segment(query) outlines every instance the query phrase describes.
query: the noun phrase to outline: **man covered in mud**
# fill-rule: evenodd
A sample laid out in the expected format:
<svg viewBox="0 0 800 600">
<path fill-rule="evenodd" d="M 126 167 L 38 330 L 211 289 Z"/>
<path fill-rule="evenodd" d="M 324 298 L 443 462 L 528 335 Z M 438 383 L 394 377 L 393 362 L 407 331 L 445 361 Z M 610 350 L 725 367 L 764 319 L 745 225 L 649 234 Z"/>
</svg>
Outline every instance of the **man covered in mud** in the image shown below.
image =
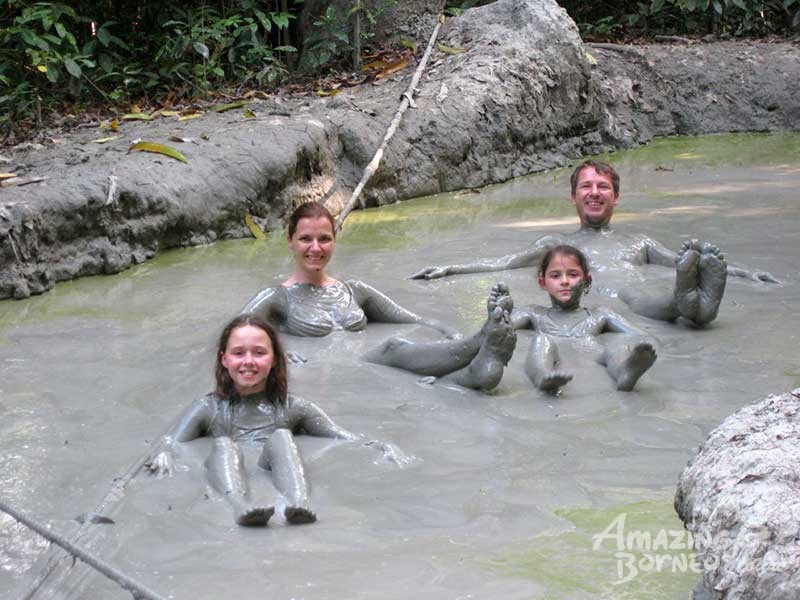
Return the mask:
<svg viewBox="0 0 800 600">
<path fill-rule="evenodd" d="M 608 295 L 620 297 L 635 313 L 658 320 L 674 321 L 681 317 L 698 326 L 705 326 L 716 317 L 725 287 L 727 275 L 746 277 L 757 281 L 778 282 L 771 274 L 727 265 L 718 247 L 695 240 L 686 241 L 677 254 L 648 236 L 631 236 L 617 233 L 609 227 L 620 193 L 620 179 L 613 167 L 601 161 L 587 160 L 579 165 L 571 175 L 571 198 L 581 223 L 580 230 L 568 235 L 554 234 L 538 238 L 528 250 L 492 259 L 483 259 L 467 264 L 425 267 L 413 275 L 413 279 L 433 279 L 457 274 L 483 272 L 537 266 L 548 249 L 563 244 L 575 245 L 589 257 L 595 271 L 599 273 L 623 266 L 627 267 L 651 264 L 676 268 L 676 281 L 672 291 L 648 291 L 645 284 L 614 290 L 607 285 L 601 287 Z"/>
</svg>

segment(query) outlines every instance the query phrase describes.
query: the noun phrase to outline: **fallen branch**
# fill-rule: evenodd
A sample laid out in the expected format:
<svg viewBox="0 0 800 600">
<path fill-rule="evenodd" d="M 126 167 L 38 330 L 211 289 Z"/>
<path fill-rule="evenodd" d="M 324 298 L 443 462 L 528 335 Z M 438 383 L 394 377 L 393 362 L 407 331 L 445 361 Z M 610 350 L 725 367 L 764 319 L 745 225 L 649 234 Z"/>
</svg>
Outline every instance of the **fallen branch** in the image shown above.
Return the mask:
<svg viewBox="0 0 800 600">
<path fill-rule="evenodd" d="M 350 198 L 338 216 L 335 227 L 336 231 L 340 231 L 344 221 L 355 206 L 366 184 L 378 169 L 388 143 L 395 134 L 404 114 L 408 107 L 413 105 L 413 96 L 422 74 L 426 66 L 440 29 L 444 18 L 440 16 L 429 40 L 426 50 L 414 74 L 407 90 L 402 96 L 400 105 L 378 149 L 372 159 L 365 168 L 360 181 L 354 190 Z"/>
<path fill-rule="evenodd" d="M 164 597 L 159 595 L 127 576 L 119 570 L 71 543 L 65 538 L 51 531 L 47 527 L 20 513 L 0 499 L 0 510 L 7 514 L 52 543 L 57 545 L 76 558 L 91 566 L 132 594 L 136 600 L 164 600 Z"/>
</svg>

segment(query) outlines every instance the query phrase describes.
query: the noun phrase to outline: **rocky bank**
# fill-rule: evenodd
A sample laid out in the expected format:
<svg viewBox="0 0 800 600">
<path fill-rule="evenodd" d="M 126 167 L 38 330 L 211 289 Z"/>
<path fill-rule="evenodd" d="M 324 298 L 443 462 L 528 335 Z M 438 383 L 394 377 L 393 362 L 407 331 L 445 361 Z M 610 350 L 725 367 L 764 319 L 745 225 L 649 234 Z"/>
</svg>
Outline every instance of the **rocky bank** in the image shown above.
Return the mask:
<svg viewBox="0 0 800 600">
<path fill-rule="evenodd" d="M 642 144 L 657 136 L 740 131 L 783 131 L 800 129 L 800 96 L 796 92 L 796 75 L 800 70 L 798 43 L 720 42 L 631 46 L 582 43 L 572 19 L 552 0 L 498 0 L 446 21 L 438 41 L 467 52 L 452 55 L 435 49 L 416 96 L 363 198 L 368 206 L 497 182 L 566 164 L 581 156 Z M 266 230 L 277 230 L 294 204 L 317 199 L 336 209 L 347 199 L 380 142 L 412 75 L 413 65 L 380 85 L 367 85 L 325 98 L 278 96 L 250 104 L 255 118 L 245 118 L 242 112 L 209 113 L 191 121 L 124 122 L 121 138 L 105 144 L 91 143 L 103 134 L 87 129 L 71 133 L 53 145 L 18 148 L 3 155 L 3 171 L 45 180 L 30 185 L 0 188 L 0 298 L 22 298 L 48 290 L 58 281 L 102 273 L 115 273 L 151 257 L 163 249 L 251 235 L 244 218 L 248 213 Z M 185 164 L 161 155 L 127 151 L 134 139 L 177 145 L 189 162 Z M 421 8 L 414 25 L 427 22 L 428 30 L 417 42 L 423 49 L 436 18 Z M 170 142 L 172 135 L 188 141 Z"/>
<path fill-rule="evenodd" d="M 790 393 L 774 396 L 739 410 L 711 432 L 694 459 L 681 475 L 675 500 L 676 511 L 693 536 L 699 561 L 703 566 L 703 587 L 695 595 L 697 599 L 722 600 L 790 600 L 800 596 L 800 545 L 800 388 Z"/>
</svg>

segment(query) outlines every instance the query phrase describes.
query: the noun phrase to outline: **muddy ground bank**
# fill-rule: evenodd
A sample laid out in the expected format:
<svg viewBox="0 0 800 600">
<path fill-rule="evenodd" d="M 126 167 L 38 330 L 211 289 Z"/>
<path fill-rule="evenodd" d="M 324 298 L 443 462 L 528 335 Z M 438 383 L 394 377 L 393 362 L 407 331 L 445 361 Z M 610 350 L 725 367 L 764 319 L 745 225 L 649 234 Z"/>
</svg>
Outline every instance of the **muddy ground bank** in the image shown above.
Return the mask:
<svg viewBox="0 0 800 600">
<path fill-rule="evenodd" d="M 569 163 L 580 156 L 646 143 L 655 137 L 741 131 L 783 131 L 800 129 L 800 100 L 795 89 L 800 57 L 797 43 L 722 42 L 664 45 L 622 46 L 582 44 L 574 24 L 555 2 L 500 0 L 446 22 L 438 39 L 447 46 L 468 49 L 464 54 L 448 54 L 435 50 L 416 97 L 416 108 L 409 111 L 363 197 L 370 206 L 436 193 L 490 184 Z M 91 143 L 106 134 L 88 129 L 71 133 L 50 146 L 18 148 L 4 156 L 3 170 L 43 182 L 0 189 L 0 298 L 22 298 L 48 290 L 57 282 L 85 275 L 116 273 L 165 249 L 251 235 L 244 218 L 249 213 L 265 230 L 279 229 L 290 207 L 304 200 L 322 200 L 337 208 L 349 196 L 390 122 L 412 74 L 410 69 L 381 84 L 353 88 L 328 98 L 276 96 L 250 105 L 255 118 L 246 118 L 241 111 L 211 114 L 184 123 L 168 119 L 124 124 L 121 138 L 104 144 Z M 185 164 L 156 154 L 127 153 L 134 139 L 178 145 L 189 161 Z M 189 141 L 170 142 L 172 135 Z"/>
</svg>

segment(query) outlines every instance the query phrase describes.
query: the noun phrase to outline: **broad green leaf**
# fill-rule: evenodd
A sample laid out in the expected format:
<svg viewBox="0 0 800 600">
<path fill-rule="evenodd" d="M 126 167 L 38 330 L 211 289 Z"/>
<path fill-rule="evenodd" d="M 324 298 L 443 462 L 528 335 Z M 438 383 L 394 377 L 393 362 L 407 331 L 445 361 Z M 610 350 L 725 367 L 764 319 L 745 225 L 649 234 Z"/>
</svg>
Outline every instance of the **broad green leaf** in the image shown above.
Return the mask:
<svg viewBox="0 0 800 600">
<path fill-rule="evenodd" d="M 245 216 L 245 221 L 248 227 L 253 235 L 253 237 L 259 240 L 265 240 L 267 239 L 265 234 L 259 225 L 255 221 L 251 215 L 248 212 Z"/>
<path fill-rule="evenodd" d="M 108 47 L 111 41 L 112 36 L 110 32 L 102 26 L 99 30 L 98 28 L 96 35 L 98 40 L 104 47 Z"/>
<path fill-rule="evenodd" d="M 134 113 L 129 113 L 122 116 L 122 120 L 152 120 L 152 116 L 141 112 L 132 112 Z"/>
<path fill-rule="evenodd" d="M 223 112 L 234 109 L 241 108 L 247 105 L 249 103 L 246 101 L 237 101 L 231 103 L 215 105 L 209 108 L 209 111 L 214 112 Z"/>
<path fill-rule="evenodd" d="M 459 48 L 451 47 L 445 45 L 437 42 L 436 47 L 437 49 L 444 53 L 453 55 L 458 54 L 465 53 L 469 50 L 463 48 Z"/>
<path fill-rule="evenodd" d="M 401 45 L 407 48 L 411 49 L 412 53 L 416 54 L 418 50 L 418 46 L 417 45 L 414 41 L 403 39 L 401 39 L 400 43 L 402 44 Z"/>
<path fill-rule="evenodd" d="M 169 157 L 184 163 L 188 163 L 186 157 L 177 150 L 169 146 L 163 144 L 152 142 L 143 142 L 139 142 L 129 147 L 128 152 L 137 151 L 149 152 L 154 153 L 158 153 Z"/>
<path fill-rule="evenodd" d="M 194 42 L 193 47 L 196 52 L 202 56 L 205 60 L 209 60 L 210 52 L 208 46 L 201 42 Z"/>
<path fill-rule="evenodd" d="M 274 23 L 281 29 L 288 28 L 289 24 L 289 15 L 286 13 L 272 13 L 271 16 Z"/>
<path fill-rule="evenodd" d="M 746 4 L 745 4 L 744 0 L 730 0 L 731 3 L 742 10 L 747 10 Z"/>
<path fill-rule="evenodd" d="M 63 24 L 59 23 L 55 23 L 55 29 L 57 33 L 60 38 L 64 38 L 67 33 L 67 32 Z"/>
<path fill-rule="evenodd" d="M 100 54 L 98 58 L 98 62 L 102 70 L 106 73 L 111 73 L 114 68 L 113 61 L 112 57 L 107 54 Z"/>
<path fill-rule="evenodd" d="M 718 0 L 714 0 L 713 2 L 713 6 L 716 13 L 721 15 L 723 11 L 722 3 Z"/>
<path fill-rule="evenodd" d="M 69 74 L 76 78 L 80 78 L 82 73 L 80 66 L 73 59 L 69 57 L 64 57 L 64 63 L 65 67 Z"/>
</svg>

